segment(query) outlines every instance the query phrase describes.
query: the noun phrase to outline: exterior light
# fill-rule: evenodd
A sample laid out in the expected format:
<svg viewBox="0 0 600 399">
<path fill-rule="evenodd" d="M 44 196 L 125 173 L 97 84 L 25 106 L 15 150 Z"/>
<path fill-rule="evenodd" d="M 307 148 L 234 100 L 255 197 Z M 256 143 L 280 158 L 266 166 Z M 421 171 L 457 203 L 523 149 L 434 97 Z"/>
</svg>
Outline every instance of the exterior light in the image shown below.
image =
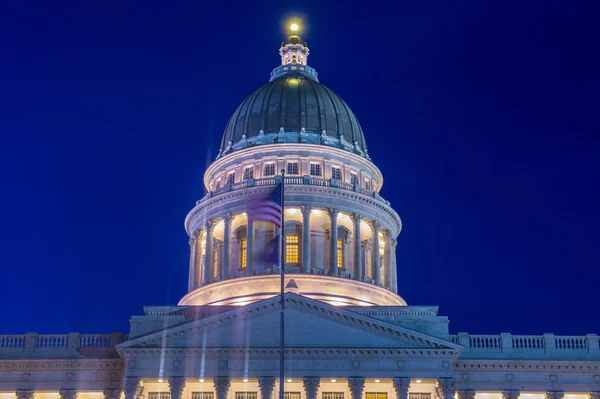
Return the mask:
<svg viewBox="0 0 600 399">
<path fill-rule="evenodd" d="M 378 379 L 375 380 L 376 383 L 380 383 L 380 380 Z"/>
<path fill-rule="evenodd" d="M 299 29 L 298 25 L 296 23 L 292 23 L 290 27 L 291 30 L 295 32 L 297 32 Z"/>
<path fill-rule="evenodd" d="M 331 382 L 334 383 L 336 382 L 336 379 L 331 379 Z"/>
<path fill-rule="evenodd" d="M 246 382 L 244 383 L 248 382 L 248 379 L 243 379 L 243 382 Z"/>
<path fill-rule="evenodd" d="M 292 381 L 292 379 L 287 379 L 287 382 L 291 383 Z"/>
<path fill-rule="evenodd" d="M 163 382 L 163 379 L 158 379 L 158 382 L 161 383 Z"/>
<path fill-rule="evenodd" d="M 204 382 L 204 379 L 199 379 L 199 382 L 202 383 Z"/>
<path fill-rule="evenodd" d="M 420 383 L 423 381 L 419 379 L 418 380 L 417 378 L 416 383 Z"/>
</svg>

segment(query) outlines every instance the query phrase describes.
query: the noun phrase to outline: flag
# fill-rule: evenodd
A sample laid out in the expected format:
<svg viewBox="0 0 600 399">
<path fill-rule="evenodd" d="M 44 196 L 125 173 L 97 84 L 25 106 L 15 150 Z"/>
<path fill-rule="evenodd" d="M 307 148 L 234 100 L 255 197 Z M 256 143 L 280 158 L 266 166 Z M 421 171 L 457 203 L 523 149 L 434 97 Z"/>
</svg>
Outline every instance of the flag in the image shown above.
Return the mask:
<svg viewBox="0 0 600 399">
<path fill-rule="evenodd" d="M 249 209 L 248 216 L 252 221 L 264 221 L 273 223 L 276 227 L 281 228 L 282 212 L 281 200 L 282 188 L 282 184 L 278 184 L 271 192 L 254 200 Z"/>
<path fill-rule="evenodd" d="M 274 265 L 278 264 L 279 260 L 279 244 L 280 236 L 276 235 L 266 246 L 264 251 L 263 260 L 265 264 L 270 265 Z"/>
</svg>

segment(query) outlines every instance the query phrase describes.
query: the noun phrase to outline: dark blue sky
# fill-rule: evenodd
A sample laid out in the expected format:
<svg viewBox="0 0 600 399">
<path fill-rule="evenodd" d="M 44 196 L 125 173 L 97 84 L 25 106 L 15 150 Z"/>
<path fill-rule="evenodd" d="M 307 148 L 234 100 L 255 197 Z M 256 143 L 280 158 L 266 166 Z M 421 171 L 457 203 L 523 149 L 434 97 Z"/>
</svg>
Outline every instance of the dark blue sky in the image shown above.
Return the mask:
<svg viewBox="0 0 600 399">
<path fill-rule="evenodd" d="M 583 1 L 420 1 L 356 2 L 340 1 L 264 2 L 138 1 L 54 2 L 2 2 L 0 9 L 0 201 L 1 333 L 47 333 L 127 331 L 129 316 L 142 313 L 142 305 L 176 304 L 187 288 L 189 246 L 182 220 L 203 193 L 202 177 L 207 164 L 213 159 L 228 117 L 245 96 L 268 80 L 271 69 L 278 65 L 283 21 L 288 15 L 303 15 L 308 25 L 303 35 L 312 51 L 308 63 L 318 71 L 321 82 L 339 93 L 356 113 L 365 132 L 371 156 L 385 176 L 383 192 L 405 223 L 397 248 L 400 292 L 410 304 L 440 305 L 440 313 L 451 317 L 450 331 L 577 334 L 600 333 L 598 313 L 600 197 L 600 137 L 597 9 Z"/>
</svg>

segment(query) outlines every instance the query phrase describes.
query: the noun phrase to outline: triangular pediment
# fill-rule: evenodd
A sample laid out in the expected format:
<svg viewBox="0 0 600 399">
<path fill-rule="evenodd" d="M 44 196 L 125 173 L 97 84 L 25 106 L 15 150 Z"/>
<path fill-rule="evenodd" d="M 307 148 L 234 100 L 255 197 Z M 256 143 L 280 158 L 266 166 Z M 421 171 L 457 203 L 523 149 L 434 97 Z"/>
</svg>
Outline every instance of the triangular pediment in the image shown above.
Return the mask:
<svg viewBox="0 0 600 399">
<path fill-rule="evenodd" d="M 436 349 L 461 350 L 461 346 L 448 341 L 421 333 L 339 307 L 334 306 L 288 292 L 285 296 L 285 348 L 319 348 Z M 138 337 L 119 345 L 120 350 L 131 348 L 278 348 L 280 340 L 280 298 L 276 297 L 240 307 L 202 319 L 192 320 Z"/>
</svg>

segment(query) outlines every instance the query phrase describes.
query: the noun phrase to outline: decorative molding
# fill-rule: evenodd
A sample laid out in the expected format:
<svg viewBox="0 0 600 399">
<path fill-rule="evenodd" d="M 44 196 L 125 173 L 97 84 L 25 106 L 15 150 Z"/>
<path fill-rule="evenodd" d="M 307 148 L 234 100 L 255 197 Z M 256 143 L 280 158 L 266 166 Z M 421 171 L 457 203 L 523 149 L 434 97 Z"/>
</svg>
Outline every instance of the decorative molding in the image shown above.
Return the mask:
<svg viewBox="0 0 600 399">
<path fill-rule="evenodd" d="M 231 384 L 231 379 L 227 377 L 217 377 L 213 379 L 213 384 L 217 397 L 221 397 L 218 395 L 224 394 L 226 395 L 230 388 Z"/>
<path fill-rule="evenodd" d="M 180 398 L 186 385 L 186 378 L 182 377 L 170 377 L 168 380 L 169 387 L 172 398 Z"/>
<path fill-rule="evenodd" d="M 59 395 L 61 399 L 77 399 L 79 394 L 77 390 L 71 389 L 63 389 L 59 390 Z"/>
<path fill-rule="evenodd" d="M 263 397 L 263 398 L 267 398 L 271 397 L 271 395 L 275 386 L 276 378 L 274 377 L 259 377 L 258 380 L 258 384 Z"/>
<path fill-rule="evenodd" d="M 398 397 L 406 397 L 408 393 L 408 391 L 410 387 L 410 378 L 408 377 L 396 377 L 394 378 L 393 379 L 393 386 L 396 392 Z"/>
<path fill-rule="evenodd" d="M 303 380 L 303 385 L 307 398 L 316 398 L 320 385 L 320 377 L 304 377 Z"/>
<path fill-rule="evenodd" d="M 348 387 L 350 391 L 353 398 L 361 398 L 364 390 L 365 382 L 365 378 L 363 377 L 348 377 Z"/>
<path fill-rule="evenodd" d="M 35 397 L 35 391 L 32 389 L 18 389 L 15 391 L 16 397 L 18 399 L 34 399 Z"/>
<path fill-rule="evenodd" d="M 503 390 L 501 393 L 502 399 L 519 399 L 520 393 L 520 391 L 518 390 Z"/>
<path fill-rule="evenodd" d="M 545 399 L 563 399 L 564 397 L 564 392 L 560 391 L 547 391 L 549 392 L 545 392 Z"/>
<path fill-rule="evenodd" d="M 119 389 L 104 389 L 103 392 L 104 399 L 120 399 L 121 394 L 121 390 Z"/>
<path fill-rule="evenodd" d="M 303 205 L 303 206 L 300 207 L 303 217 L 310 217 L 311 211 L 312 211 L 312 207 Z"/>
<path fill-rule="evenodd" d="M 459 399 L 475 399 L 476 391 L 472 389 L 469 389 L 465 390 L 458 390 L 456 391 L 458 398 Z"/>
</svg>

